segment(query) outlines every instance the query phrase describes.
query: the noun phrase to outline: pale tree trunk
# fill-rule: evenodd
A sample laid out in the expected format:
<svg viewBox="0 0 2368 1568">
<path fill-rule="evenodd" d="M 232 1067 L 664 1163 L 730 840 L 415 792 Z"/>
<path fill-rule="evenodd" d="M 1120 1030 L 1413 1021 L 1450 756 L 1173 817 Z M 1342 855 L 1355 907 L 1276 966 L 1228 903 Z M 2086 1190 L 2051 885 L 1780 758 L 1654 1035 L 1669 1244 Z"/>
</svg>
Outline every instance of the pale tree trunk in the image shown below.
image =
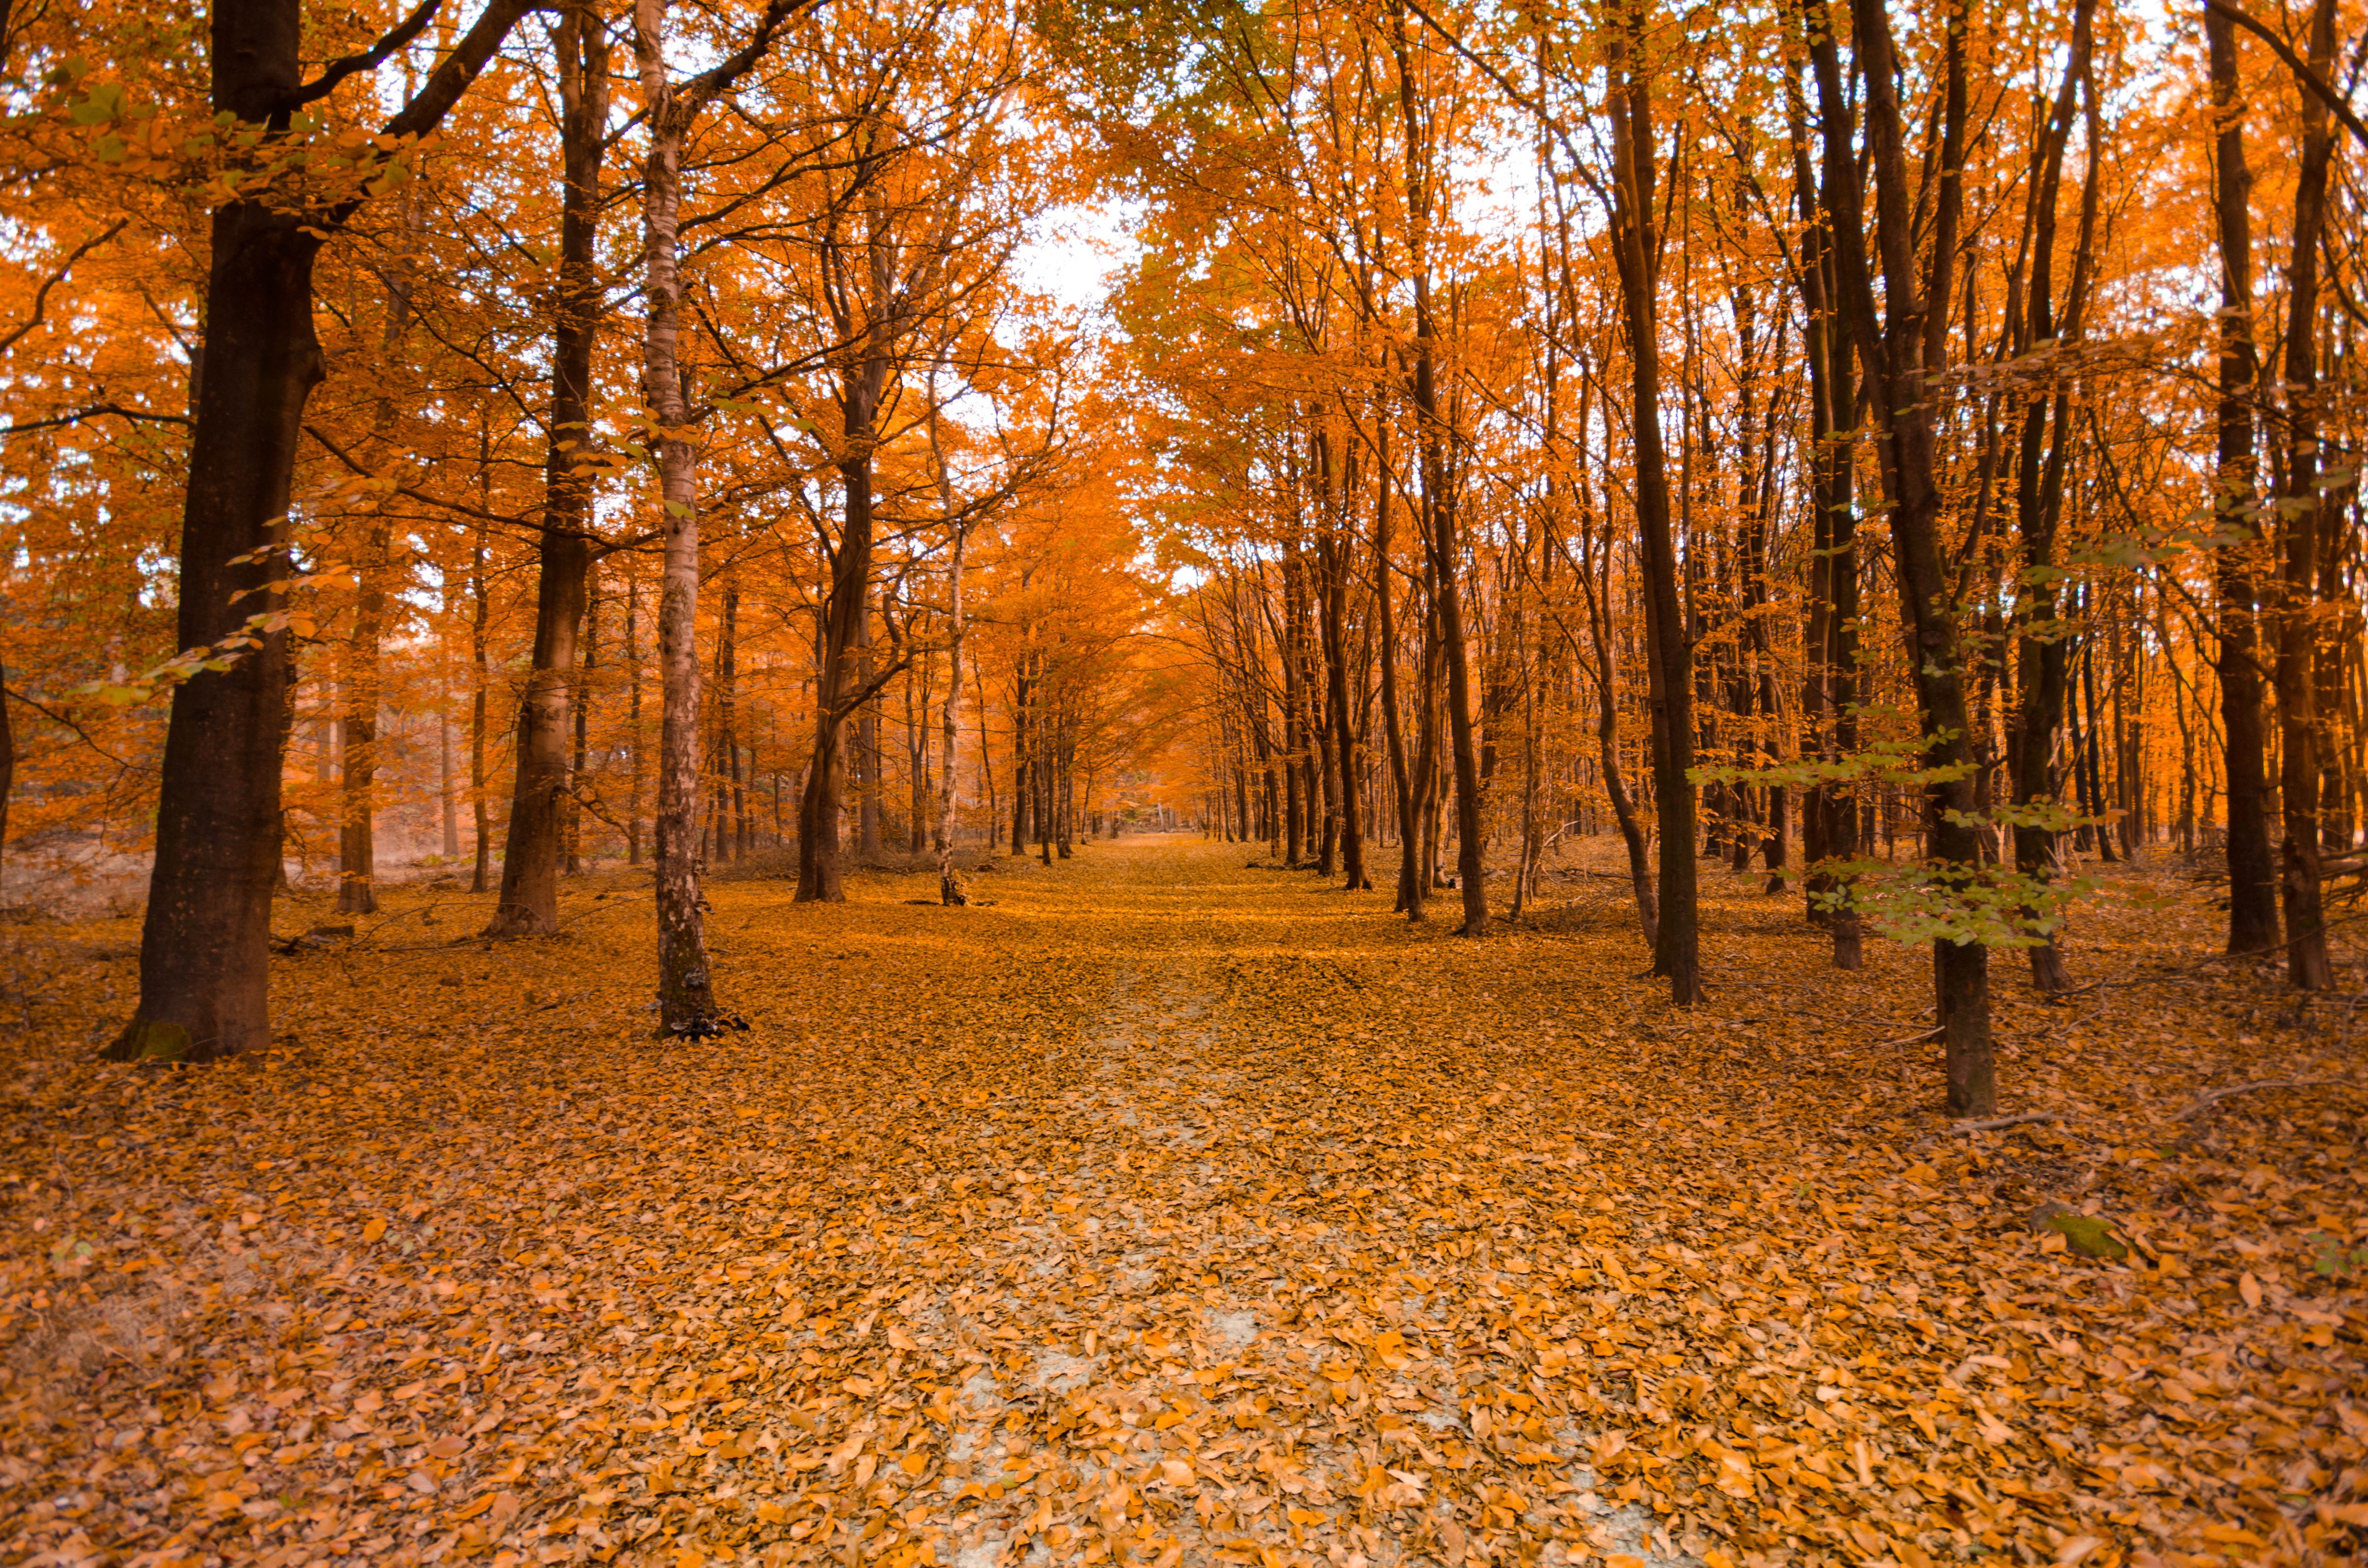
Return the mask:
<svg viewBox="0 0 2368 1568">
<path fill-rule="evenodd" d="M 657 631 L 662 700 L 655 831 L 660 1030 L 675 1035 L 701 1036 L 719 1032 L 718 1013 L 704 938 L 697 846 L 700 681 L 696 626 L 699 583 L 699 532 L 693 451 L 678 355 L 680 285 L 677 266 L 681 152 L 693 108 L 676 96 L 663 57 L 663 0 L 637 0 L 635 41 L 650 141 L 644 169 L 644 391 L 649 403 L 663 512 L 664 550 Z"/>
<path fill-rule="evenodd" d="M 717 1008 L 704 939 L 697 847 L 699 779 L 697 613 L 699 539 L 694 450 L 689 438 L 696 415 L 689 405 L 678 353 L 680 301 L 678 244 L 682 151 L 697 113 L 729 89 L 762 58 L 780 27 L 813 0 L 770 0 L 744 48 L 683 85 L 671 82 L 664 56 L 665 0 L 636 0 L 634 40 L 649 145 L 643 174 L 644 381 L 663 512 L 664 548 L 657 636 L 662 691 L 655 874 L 661 1033 L 711 1037 L 731 1023 Z"/>
</svg>

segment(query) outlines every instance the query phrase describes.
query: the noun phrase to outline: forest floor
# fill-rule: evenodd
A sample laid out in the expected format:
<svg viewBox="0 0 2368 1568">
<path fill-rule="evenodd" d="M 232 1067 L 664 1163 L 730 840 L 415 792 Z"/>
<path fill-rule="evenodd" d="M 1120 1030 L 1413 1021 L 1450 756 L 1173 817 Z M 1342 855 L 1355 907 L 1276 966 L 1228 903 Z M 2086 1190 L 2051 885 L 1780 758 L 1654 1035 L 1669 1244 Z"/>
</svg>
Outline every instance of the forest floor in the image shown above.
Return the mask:
<svg viewBox="0 0 2368 1568">
<path fill-rule="evenodd" d="M 276 960 L 277 1048 L 205 1071 L 141 1070 L 90 1060 L 131 1001 L 135 926 L 127 920 L 11 928 L 0 951 L 7 1033 L 0 1114 L 0 1560 L 41 1562 L 532 1562 L 1283 1565 L 1873 1562 L 2203 1563 L 2349 1559 L 2368 1551 L 2368 1200 L 2361 1042 L 2340 1006 L 2297 1018 L 2270 975 L 2218 962 L 2203 897 L 2164 871 L 2111 882 L 2069 949 L 2078 979 L 2110 983 L 2049 1006 L 2000 959 L 2001 1108 L 2064 1119 L 1965 1134 L 1942 1114 L 1938 1046 L 1921 1043 L 1929 960 L 1872 941 L 1865 971 L 1836 974 L 1793 902 L 1705 866 L 1706 1006 L 1677 1013 L 1651 979 L 1617 880 L 1565 879 L 1533 926 L 1458 940 L 1446 900 L 1422 927 L 1299 874 L 1243 867 L 1257 850 L 1158 837 L 1092 845 L 1053 869 L 998 858 L 968 910 L 935 907 L 932 876 L 860 877 L 844 906 L 793 906 L 786 881 L 716 879 L 712 929 L 721 992 L 754 1026 L 716 1044 L 654 1041 L 646 874 L 570 882 L 561 937 L 495 947 L 469 940 L 489 903 L 431 885 L 401 887 L 356 940 Z M 2092 1259 L 2030 1221 L 2048 1200 L 2106 1219 L 2127 1260 Z M 329 917 L 297 901 L 282 928 Z"/>
</svg>

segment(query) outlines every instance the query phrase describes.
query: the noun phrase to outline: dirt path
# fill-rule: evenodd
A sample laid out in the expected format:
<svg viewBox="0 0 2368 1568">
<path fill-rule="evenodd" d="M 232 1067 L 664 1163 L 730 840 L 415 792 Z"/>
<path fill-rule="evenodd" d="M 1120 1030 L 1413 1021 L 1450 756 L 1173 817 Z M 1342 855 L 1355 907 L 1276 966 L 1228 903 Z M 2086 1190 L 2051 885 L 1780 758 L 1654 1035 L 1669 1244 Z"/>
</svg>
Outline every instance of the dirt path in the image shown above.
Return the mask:
<svg viewBox="0 0 2368 1568">
<path fill-rule="evenodd" d="M 1914 1032 L 1918 961 L 1887 948 L 1858 976 L 1824 971 L 1813 938 L 1747 887 L 1713 892 L 1718 1001 L 1673 1016 L 1645 981 L 1624 908 L 1586 881 L 1537 928 L 1467 944 L 1221 847 L 1178 839 L 1096 846 L 1053 869 L 997 858 L 969 911 L 918 905 L 930 879 L 863 878 L 844 907 L 795 906 L 780 881 L 715 882 L 717 972 L 757 1028 L 717 1050 L 647 1040 L 646 892 L 625 878 L 572 888 L 564 937 L 495 949 L 426 944 L 483 922 L 482 902 L 435 888 L 399 892 L 371 941 L 281 966 L 281 1049 L 211 1073 L 140 1074 L 86 1061 L 128 997 L 120 924 L 20 949 L 17 988 L 35 1029 L 11 1070 L 0 1247 L 0 1509 L 11 1558 L 148 1562 L 559 1562 L 1306 1565 L 1945 1561 L 1996 1552 L 2099 1564 L 2165 1551 L 2276 1555 L 2361 1501 L 2361 1293 L 2311 1267 L 2313 1236 L 2364 1245 L 2356 1101 L 2316 1118 L 2257 1098 L 2189 1126 L 2193 1062 L 2130 1042 L 2212 1037 L 2231 1078 L 2269 1076 L 2253 1025 L 2164 991 L 2085 1015 L 2010 1013 L 2009 1089 L 2074 1108 L 2078 1124 L 1952 1139 L 1929 1105 L 1929 1063 L 1879 1041 Z M 2106 1211 L 2142 1250 L 2130 1266 L 2043 1250 L 2022 1221 L 2048 1196 Z"/>
</svg>

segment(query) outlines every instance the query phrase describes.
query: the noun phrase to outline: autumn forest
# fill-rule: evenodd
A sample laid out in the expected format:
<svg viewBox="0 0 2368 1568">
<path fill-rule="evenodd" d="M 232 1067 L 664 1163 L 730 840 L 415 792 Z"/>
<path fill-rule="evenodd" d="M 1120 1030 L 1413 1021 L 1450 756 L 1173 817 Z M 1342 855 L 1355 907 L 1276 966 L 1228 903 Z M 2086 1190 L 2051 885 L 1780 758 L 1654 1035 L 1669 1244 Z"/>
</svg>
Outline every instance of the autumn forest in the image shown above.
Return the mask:
<svg viewBox="0 0 2368 1568">
<path fill-rule="evenodd" d="M 1663 1 L 841 0 L 0 0 L 0 1555 L 34 1564 L 831 1564 L 837 1568 L 1922 1568 L 1968 1562 L 2179 1568 L 2368 1558 L 2368 620 L 2366 13 L 2342 0 L 1787 0 L 1691 9 Z"/>
</svg>

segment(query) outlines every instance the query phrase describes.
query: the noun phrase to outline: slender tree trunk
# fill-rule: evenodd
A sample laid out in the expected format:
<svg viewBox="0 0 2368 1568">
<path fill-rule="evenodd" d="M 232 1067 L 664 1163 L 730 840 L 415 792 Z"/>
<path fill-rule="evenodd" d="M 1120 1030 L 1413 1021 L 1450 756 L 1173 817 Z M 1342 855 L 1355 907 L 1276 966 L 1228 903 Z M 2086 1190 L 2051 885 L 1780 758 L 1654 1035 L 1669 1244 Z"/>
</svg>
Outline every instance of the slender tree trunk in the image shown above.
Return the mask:
<svg viewBox="0 0 2368 1568">
<path fill-rule="evenodd" d="M 952 534 L 949 554 L 948 653 L 950 680 L 941 712 L 942 749 L 935 836 L 942 905 L 962 905 L 968 903 L 962 881 L 953 867 L 959 727 L 962 691 L 962 672 L 967 629 L 964 573 L 968 522 L 959 517 L 939 423 L 940 409 L 934 377 L 928 390 L 928 433 L 940 506 Z"/>
<path fill-rule="evenodd" d="M 336 907 L 340 913 L 369 915 L 376 912 L 374 822 L 379 715 L 381 695 L 380 652 L 386 616 L 385 573 L 391 532 L 383 521 L 376 519 L 365 530 L 358 570 L 354 631 L 348 646 L 341 693 L 347 703 L 342 727 L 344 744 L 339 783 L 340 824 Z"/>
<path fill-rule="evenodd" d="M 630 766 L 626 828 L 628 865 L 639 866 L 643 858 L 642 823 L 644 801 L 646 747 L 643 722 L 643 664 L 639 636 L 638 577 L 628 574 L 624 644 L 628 681 L 627 740 Z"/>
<path fill-rule="evenodd" d="M 596 562 L 587 579 L 584 631 L 580 641 L 582 654 L 575 670 L 571 698 L 573 741 L 565 808 L 566 826 L 566 873 L 583 875 L 588 859 L 584 846 L 586 811 L 582 798 L 589 762 L 589 716 L 590 687 L 599 651 L 599 609 L 598 568 Z"/>
<path fill-rule="evenodd" d="M 1691 658 L 1678 592 L 1679 569 L 1671 527 L 1667 472 L 1660 423 L 1661 378 L 1657 330 L 1657 240 L 1653 215 L 1655 155 L 1648 85 L 1634 72 L 1626 36 L 1614 30 L 1615 76 L 1611 98 L 1614 174 L 1613 238 L 1634 382 L 1632 434 L 1635 453 L 1635 502 L 1645 577 L 1648 699 L 1654 716 L 1655 791 L 1660 846 L 1655 971 L 1670 979 L 1673 1003 L 1690 1006 L 1705 997 L 1699 969 L 1695 788 L 1690 778 L 1694 745 Z"/>
<path fill-rule="evenodd" d="M 17 751 L 13 718 L 6 697 L 5 662 L 0 662 L 0 878 L 4 878 L 6 867 L 7 826 L 9 806 L 12 798 L 14 771 Z M 6 907 L 5 897 L 0 897 L 0 910 Z"/>
<path fill-rule="evenodd" d="M 1396 822 L 1400 859 L 1394 913 L 1419 907 L 1421 891 L 1417 864 L 1418 833 L 1414 792 L 1407 761 L 1397 674 L 1398 637 L 1392 591 L 1394 568 L 1391 553 L 1392 491 L 1397 479 L 1389 456 L 1390 420 L 1385 411 L 1376 421 L 1376 493 L 1374 530 L 1375 609 L 1380 644 L 1381 685 L 1384 728 Z"/>
<path fill-rule="evenodd" d="M 1804 750 L 1836 764 L 1855 755 L 1858 736 L 1858 560 L 1855 548 L 1854 456 L 1848 432 L 1857 424 L 1855 351 L 1837 303 L 1835 250 L 1819 185 L 1809 160 L 1805 114 L 1796 63 L 1785 81 L 1797 199 L 1804 228 L 1800 268 L 1811 409 L 1813 527 L 1804 633 Z M 1854 858 L 1859 843 L 1854 796 L 1834 783 L 1821 781 L 1805 791 L 1801 812 L 1806 876 L 1803 884 L 1809 919 L 1828 928 L 1835 968 L 1853 971 L 1862 963 L 1861 930 L 1849 876 L 1828 868 Z"/>
<path fill-rule="evenodd" d="M 884 361 L 873 358 L 846 380 L 839 397 L 851 457 L 838 466 L 844 498 L 841 537 L 825 615 L 823 655 L 817 687 L 815 745 L 801 816 L 801 862 L 797 902 L 843 902 L 840 824 L 848 772 L 847 722 L 868 699 L 870 588 L 873 534 L 871 422 L 886 369 Z M 872 852 L 876 853 L 877 817 L 870 819 Z M 864 734 L 859 722 L 855 741 L 860 748 Z"/>
<path fill-rule="evenodd" d="M 2219 675 L 2226 775 L 2228 778 L 2228 952 L 2265 952 L 2278 941 L 2278 871 L 2269 841 L 2269 780 L 2263 766 L 2269 748 L 2262 710 L 2260 560 L 2265 539 L 2254 506 L 2260 460 L 2254 454 L 2254 383 L 2260 374 L 2252 325 L 2252 173 L 2245 163 L 2245 108 L 2237 84 L 2236 25 L 2204 4 L 2204 36 L 2212 59 L 2212 112 L 2214 116 L 2214 205 L 2221 257 L 2221 316 L 2219 320 L 2219 473 L 2211 496 L 2221 541 L 2214 566 L 2220 643 L 2214 665 Z"/>
<path fill-rule="evenodd" d="M 2023 570 L 2017 585 L 2018 724 L 2010 739 L 2014 804 L 2021 813 L 2012 829 L 2016 870 L 2032 882 L 2045 882 L 2055 869 L 2057 833 L 2038 817 L 2055 806 L 2058 786 L 2054 763 L 2056 737 L 2065 722 L 2071 643 L 2058 625 L 2055 542 L 2061 517 L 2073 416 L 2067 388 L 2033 395 L 2025 412 L 2019 453 L 2016 508 Z M 2059 329 L 2053 302 L 2056 210 L 2064 160 L 2080 94 L 2094 92 L 2089 82 L 2093 0 L 2082 0 L 2075 7 L 2068 62 L 2045 130 L 2032 156 L 2032 259 L 2019 352 L 2078 335 L 2100 183 L 2096 171 L 2085 182 L 2080 241 L 2066 316 Z M 2043 938 L 2028 949 L 2034 985 L 2044 992 L 2067 990 L 2070 981 L 2052 933 L 2036 932 Z M 2092 100 L 2091 165 L 2095 162 Z"/>
<path fill-rule="evenodd" d="M 1623 845 L 1642 938 L 1648 949 L 1656 949 L 1659 915 L 1647 836 L 1625 778 L 1618 734 L 1618 644 L 1610 624 L 1611 540 L 1597 533 L 1593 490 L 1584 458 L 1579 468 L 1580 535 L 1588 550 L 1579 562 L 1577 575 L 1586 600 L 1592 660 L 1584 662 L 1597 690 L 1596 736 L 1600 777 Z M 1580 420 L 1584 453 L 1591 378 L 1582 384 Z M 1599 585 L 1594 564 L 1600 561 L 1601 576 Z"/>
<path fill-rule="evenodd" d="M 1338 784 L 1340 853 L 1345 892 L 1369 889 L 1358 796 L 1360 769 L 1354 716 L 1349 699 L 1349 653 L 1346 631 L 1349 535 L 1344 524 L 1350 500 L 1349 477 L 1338 472 L 1329 437 L 1318 433 L 1315 457 L 1321 486 L 1322 530 L 1318 543 L 1325 588 L 1321 624 L 1327 676 L 1327 706 Z"/>
<path fill-rule="evenodd" d="M 643 174 L 644 302 L 643 383 L 658 470 L 664 548 L 657 635 L 662 696 L 655 839 L 660 1031 L 679 1036 L 710 1036 L 722 1027 L 704 937 L 698 842 L 700 672 L 697 645 L 700 534 L 694 453 L 688 431 L 691 422 L 678 353 L 681 290 L 677 247 L 682 148 L 694 108 L 677 99 L 663 57 L 663 0 L 637 0 L 635 40 L 649 142 Z"/>
<path fill-rule="evenodd" d="M 486 567 L 487 554 L 484 523 L 478 523 L 473 542 L 471 572 L 472 687 L 469 746 L 469 767 L 473 833 L 472 892 L 484 893 L 492 886 L 492 835 L 487 767 L 490 676 L 489 660 L 490 608 Z M 489 487 L 488 458 L 481 450 L 481 494 Z"/>
<path fill-rule="evenodd" d="M 2318 327 L 2320 249 L 2323 244 L 2335 129 L 2326 106 L 2315 94 L 2304 91 L 2294 234 L 2289 251 L 2288 317 L 2283 353 L 2285 473 L 2279 511 L 2282 518 L 2275 678 L 2281 744 L 2282 893 L 2290 983 L 2307 992 L 2332 990 L 2335 983 L 2326 936 L 2321 882 L 2319 816 L 2321 727 L 2317 682 L 2318 541 L 2328 506 L 2320 493 L 2320 406 L 2316 343 Z M 2335 0 L 2317 0 L 2310 25 L 2309 62 L 2322 83 L 2335 78 Z"/>
<path fill-rule="evenodd" d="M 1880 0 L 1853 0 L 1853 33 L 1865 89 L 1866 165 L 1877 199 L 1876 237 L 1888 316 L 1878 315 L 1865 244 L 1849 115 L 1831 28 L 1813 27 L 1815 59 L 1826 132 L 1827 199 L 1842 289 L 1841 302 L 1875 386 L 1903 624 L 1908 631 L 1911 676 L 1920 711 L 1925 766 L 1943 775 L 1925 791 L 1940 875 L 1953 886 L 1980 876 L 1980 841 L 1974 806 L 1971 750 L 1951 585 L 1941 551 L 1930 420 L 1911 210 L 1914 197 L 1905 158 L 1889 16 Z M 1995 1074 L 1989 1029 L 1987 949 L 1980 941 L 1942 939 L 1935 943 L 1937 1004 L 1945 1042 L 1949 1109 L 1958 1116 L 1986 1115 L 1995 1107 Z"/>
</svg>

